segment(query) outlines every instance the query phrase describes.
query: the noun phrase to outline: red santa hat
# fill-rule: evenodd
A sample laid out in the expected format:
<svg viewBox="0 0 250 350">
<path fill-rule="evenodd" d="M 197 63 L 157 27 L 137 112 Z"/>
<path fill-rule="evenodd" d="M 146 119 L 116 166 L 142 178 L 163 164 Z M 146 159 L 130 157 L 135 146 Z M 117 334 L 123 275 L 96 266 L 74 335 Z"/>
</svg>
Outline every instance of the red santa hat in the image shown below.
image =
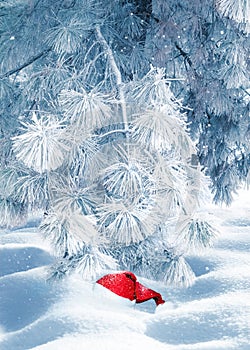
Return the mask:
<svg viewBox="0 0 250 350">
<path fill-rule="evenodd" d="M 134 300 L 138 303 L 142 303 L 153 298 L 157 306 L 166 302 L 162 298 L 161 294 L 153 290 L 146 287 L 138 282 L 136 276 L 131 272 L 127 271 L 123 271 L 118 273 L 108 274 L 99 279 L 96 283 L 100 284 L 114 293 L 120 296 L 128 299 L 132 301 Z"/>
</svg>

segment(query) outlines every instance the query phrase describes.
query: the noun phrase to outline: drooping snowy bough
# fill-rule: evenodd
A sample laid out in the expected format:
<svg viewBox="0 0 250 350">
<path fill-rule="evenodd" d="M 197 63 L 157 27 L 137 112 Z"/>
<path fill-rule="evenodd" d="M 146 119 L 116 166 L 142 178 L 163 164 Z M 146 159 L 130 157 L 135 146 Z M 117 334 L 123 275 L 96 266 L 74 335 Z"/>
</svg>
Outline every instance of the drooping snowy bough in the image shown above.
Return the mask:
<svg viewBox="0 0 250 350">
<path fill-rule="evenodd" d="M 17 73 L 21 96 L 27 99 L 10 136 L 10 155 L 1 167 L 1 181 L 0 224 L 10 226 L 39 208 L 45 213 L 40 226 L 41 232 L 51 243 L 58 261 L 50 270 L 51 277 L 62 277 L 73 271 L 79 271 L 85 279 L 95 280 L 103 270 L 124 269 L 174 285 L 187 286 L 193 283 L 195 277 L 184 256 L 210 246 L 215 236 L 215 232 L 199 213 L 200 197 L 207 184 L 207 180 L 199 164 L 196 145 L 190 138 L 184 104 L 173 95 L 171 82 L 166 69 L 144 63 L 139 49 L 136 65 L 132 55 L 124 57 L 123 37 L 118 46 L 112 44 L 118 34 L 112 27 L 114 13 L 109 6 L 104 10 L 98 3 L 83 1 L 85 8 L 77 1 L 78 7 L 54 9 L 55 19 L 46 30 L 45 51 L 5 74 L 4 79 Z M 126 8 L 128 32 L 132 30 L 131 38 L 139 43 L 139 37 L 146 35 L 146 22 L 129 10 L 129 1 Z M 133 67 L 128 73 L 124 60 L 130 60 Z M 103 11 L 109 11 L 108 15 L 103 18 Z M 38 63 L 43 58 L 43 65 Z"/>
</svg>

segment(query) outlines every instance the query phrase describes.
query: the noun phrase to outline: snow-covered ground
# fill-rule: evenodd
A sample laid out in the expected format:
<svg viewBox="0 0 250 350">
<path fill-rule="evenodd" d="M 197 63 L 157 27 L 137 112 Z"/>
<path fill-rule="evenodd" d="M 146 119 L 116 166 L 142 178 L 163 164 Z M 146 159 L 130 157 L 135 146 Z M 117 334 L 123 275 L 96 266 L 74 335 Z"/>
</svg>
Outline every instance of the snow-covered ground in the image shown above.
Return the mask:
<svg viewBox="0 0 250 350">
<path fill-rule="evenodd" d="M 192 287 L 185 289 L 176 289 L 167 287 L 157 282 L 138 277 L 140 282 L 161 293 L 167 302 L 155 308 L 153 301 L 137 305 L 117 296 L 100 286 L 85 282 L 78 276 L 73 276 L 63 282 L 51 283 L 46 282 L 46 266 L 53 261 L 49 248 L 39 235 L 34 224 L 21 229 L 0 232 L 0 350 L 26 350 L 30 349 L 43 350 L 118 350 L 139 349 L 162 350 L 214 350 L 225 349 L 250 350 L 250 198 L 250 193 L 243 192 L 230 208 L 210 206 L 207 211 L 210 221 L 219 226 L 220 234 L 214 247 L 208 250 L 202 256 L 189 256 L 188 261 L 195 271 L 197 278 L 196 282 Z"/>
</svg>

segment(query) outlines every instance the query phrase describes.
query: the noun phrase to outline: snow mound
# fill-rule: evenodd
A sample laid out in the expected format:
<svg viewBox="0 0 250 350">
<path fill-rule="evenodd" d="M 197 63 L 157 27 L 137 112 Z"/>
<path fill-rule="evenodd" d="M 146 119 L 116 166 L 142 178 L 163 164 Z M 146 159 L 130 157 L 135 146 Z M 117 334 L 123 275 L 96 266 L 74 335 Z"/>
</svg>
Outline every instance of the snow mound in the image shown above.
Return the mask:
<svg viewBox="0 0 250 350">
<path fill-rule="evenodd" d="M 250 245 L 249 206 L 249 199 L 245 198 L 242 202 L 238 201 L 231 209 L 220 208 L 212 206 L 208 208 L 210 217 L 220 229 L 220 235 L 214 247 L 199 256 L 189 256 L 188 260 L 197 277 L 194 285 L 185 289 L 167 288 L 164 284 L 137 276 L 139 281 L 148 287 L 161 293 L 166 303 L 157 307 L 152 300 L 139 305 L 115 294 L 98 284 L 83 281 L 81 277 L 76 274 L 63 281 L 52 283 L 46 281 L 47 266 L 54 261 L 49 248 L 39 235 L 35 226 L 0 233 L 0 350 L 81 350 L 85 349 L 98 350 L 117 350 L 140 349 L 167 350 L 250 350 L 250 262 L 249 249 Z"/>
</svg>

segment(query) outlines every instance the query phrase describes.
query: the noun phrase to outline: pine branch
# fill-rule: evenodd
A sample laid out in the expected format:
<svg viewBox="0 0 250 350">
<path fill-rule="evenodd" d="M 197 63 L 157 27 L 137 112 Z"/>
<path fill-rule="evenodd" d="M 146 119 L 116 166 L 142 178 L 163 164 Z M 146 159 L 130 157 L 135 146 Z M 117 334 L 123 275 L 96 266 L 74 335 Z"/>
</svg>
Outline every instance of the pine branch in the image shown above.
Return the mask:
<svg viewBox="0 0 250 350">
<path fill-rule="evenodd" d="M 108 59 L 113 71 L 116 78 L 117 86 L 119 92 L 120 102 L 122 109 L 122 111 L 124 126 L 126 133 L 128 130 L 128 121 L 126 108 L 125 95 L 122 85 L 122 78 L 121 73 L 115 61 L 113 53 L 110 47 L 105 39 L 102 34 L 99 26 L 96 26 L 96 32 L 98 40 L 99 40 L 107 54 Z"/>
<path fill-rule="evenodd" d="M 186 63 L 187 62 L 192 70 L 194 74 L 197 78 L 199 75 L 193 65 L 193 63 L 191 59 L 190 60 L 190 55 L 181 48 L 178 44 L 179 43 L 175 43 L 175 46 L 180 53 L 179 57 L 180 56 L 182 56 L 184 58 L 184 62 L 187 72 L 188 70 Z"/>
<path fill-rule="evenodd" d="M 181 56 L 183 56 L 186 61 L 187 61 L 191 68 L 192 66 L 192 62 L 188 54 L 184 51 L 182 49 L 177 43 L 175 43 L 175 47 L 179 50 Z"/>
<path fill-rule="evenodd" d="M 123 129 L 113 129 L 115 130 L 111 130 L 105 133 L 100 135 L 101 138 L 104 138 L 113 134 L 118 133 L 123 133 L 127 132 Z"/>
<path fill-rule="evenodd" d="M 0 79 L 2 79 L 10 76 L 16 73 L 21 71 L 23 69 L 30 65 L 34 62 L 39 59 L 45 55 L 50 51 L 51 51 L 51 47 L 48 48 L 38 54 L 31 57 L 25 63 L 20 66 L 13 69 L 1 75 L 0 74 Z"/>
</svg>

